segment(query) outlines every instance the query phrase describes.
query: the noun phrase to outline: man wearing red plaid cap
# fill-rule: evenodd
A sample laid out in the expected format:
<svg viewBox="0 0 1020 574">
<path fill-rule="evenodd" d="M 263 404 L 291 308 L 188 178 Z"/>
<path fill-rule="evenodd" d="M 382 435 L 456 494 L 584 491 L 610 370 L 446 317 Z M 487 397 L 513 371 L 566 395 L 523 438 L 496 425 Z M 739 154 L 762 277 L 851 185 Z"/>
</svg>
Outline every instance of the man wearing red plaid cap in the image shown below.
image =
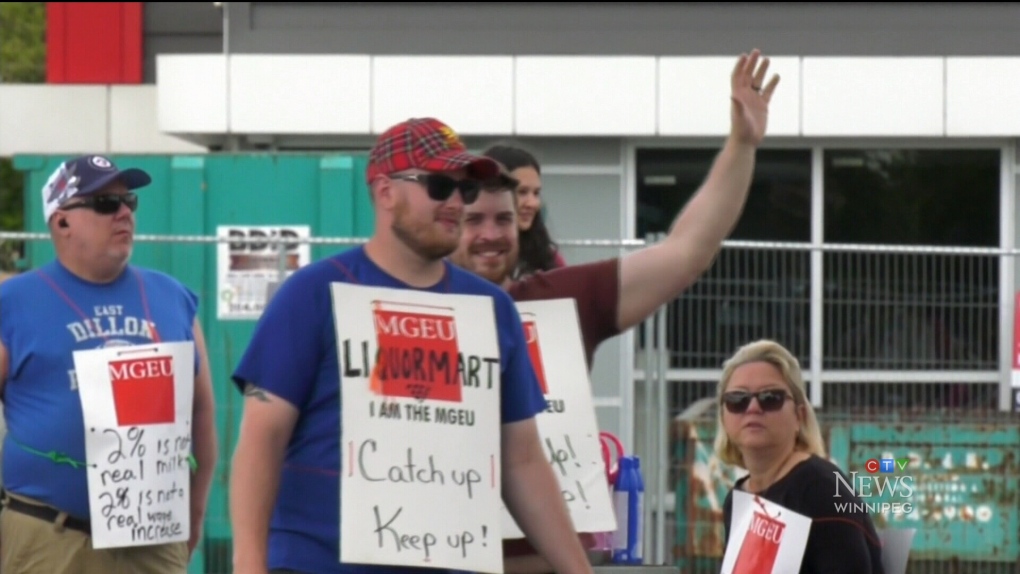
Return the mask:
<svg viewBox="0 0 1020 574">
<path fill-rule="evenodd" d="M 340 375 L 329 283 L 344 282 L 383 287 L 492 297 L 500 351 L 503 497 L 508 508 L 538 550 L 560 573 L 592 572 L 585 553 L 578 541 L 556 479 L 542 449 L 534 416 L 546 408 L 527 350 L 520 318 L 512 299 L 497 286 L 444 260 L 459 244 L 464 206 L 477 198 L 481 184 L 499 175 L 499 165 L 491 159 L 468 153 L 454 131 L 437 119 L 412 119 L 388 129 L 379 138 L 370 155 L 367 178 L 376 215 L 376 231 L 368 243 L 302 268 L 284 282 L 261 316 L 252 339 L 233 377 L 246 399 L 230 484 L 231 518 L 234 540 L 234 570 L 237 574 L 279 572 L 364 574 L 416 572 L 420 569 L 339 563 L 341 438 Z"/>
</svg>

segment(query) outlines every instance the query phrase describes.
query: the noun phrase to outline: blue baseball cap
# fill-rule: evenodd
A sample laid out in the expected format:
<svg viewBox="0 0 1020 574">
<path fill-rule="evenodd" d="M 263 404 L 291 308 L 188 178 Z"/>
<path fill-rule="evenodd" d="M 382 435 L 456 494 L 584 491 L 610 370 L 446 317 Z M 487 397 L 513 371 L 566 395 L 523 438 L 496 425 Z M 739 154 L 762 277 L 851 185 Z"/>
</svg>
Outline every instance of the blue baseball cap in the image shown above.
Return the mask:
<svg viewBox="0 0 1020 574">
<path fill-rule="evenodd" d="M 119 169 L 109 158 L 99 155 L 86 155 L 74 158 L 64 162 L 53 172 L 42 189 L 43 212 L 44 220 L 48 222 L 53 214 L 71 198 L 90 195 L 97 192 L 118 179 L 130 190 L 146 186 L 151 183 L 151 176 L 146 172 L 137 168 Z"/>
</svg>

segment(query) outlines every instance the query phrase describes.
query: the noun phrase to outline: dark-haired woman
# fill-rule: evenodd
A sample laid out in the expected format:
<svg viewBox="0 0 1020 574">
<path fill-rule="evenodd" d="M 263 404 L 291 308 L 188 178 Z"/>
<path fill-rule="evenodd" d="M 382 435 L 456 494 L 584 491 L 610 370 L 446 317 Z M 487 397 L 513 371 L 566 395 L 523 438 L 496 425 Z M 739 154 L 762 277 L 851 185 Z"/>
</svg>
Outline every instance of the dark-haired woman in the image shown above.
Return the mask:
<svg viewBox="0 0 1020 574">
<path fill-rule="evenodd" d="M 546 271 L 567 265 L 557 246 L 552 239 L 543 218 L 541 194 L 542 186 L 540 165 L 534 155 L 521 147 L 499 144 L 491 147 L 484 152 L 485 155 L 498 161 L 504 165 L 512 177 L 519 182 L 516 192 L 520 248 L 518 265 L 511 277 L 515 280 L 539 271 Z"/>
</svg>

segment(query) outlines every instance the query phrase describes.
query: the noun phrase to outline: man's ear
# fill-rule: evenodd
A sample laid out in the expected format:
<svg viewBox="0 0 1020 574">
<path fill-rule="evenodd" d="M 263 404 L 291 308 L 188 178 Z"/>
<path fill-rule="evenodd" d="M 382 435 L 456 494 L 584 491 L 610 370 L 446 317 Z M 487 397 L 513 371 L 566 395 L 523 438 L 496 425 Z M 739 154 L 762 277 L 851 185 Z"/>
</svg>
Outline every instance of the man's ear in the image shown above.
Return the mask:
<svg viewBox="0 0 1020 574">
<path fill-rule="evenodd" d="M 377 208 L 387 210 L 392 209 L 396 202 L 396 195 L 397 191 L 389 178 L 383 177 L 379 177 L 372 181 L 370 188 L 370 194 L 373 202 Z"/>
<path fill-rule="evenodd" d="M 68 224 L 64 215 L 58 213 L 58 214 L 53 215 L 51 220 L 49 221 L 48 226 L 51 231 L 59 234 L 63 232 L 63 230 L 69 228 L 69 224 Z"/>
</svg>

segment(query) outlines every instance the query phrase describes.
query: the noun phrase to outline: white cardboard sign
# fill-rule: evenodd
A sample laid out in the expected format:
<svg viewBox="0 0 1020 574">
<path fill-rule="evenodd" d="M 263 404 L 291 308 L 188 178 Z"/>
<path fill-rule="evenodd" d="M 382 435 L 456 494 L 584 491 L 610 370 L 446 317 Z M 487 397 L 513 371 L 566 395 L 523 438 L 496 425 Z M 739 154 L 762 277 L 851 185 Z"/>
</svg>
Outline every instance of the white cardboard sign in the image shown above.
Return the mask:
<svg viewBox="0 0 1020 574">
<path fill-rule="evenodd" d="M 910 549 L 916 533 L 917 528 L 909 528 L 901 529 L 887 528 L 878 531 L 882 547 L 881 561 L 886 574 L 905 574 L 908 566 Z"/>
<path fill-rule="evenodd" d="M 333 283 L 332 293 L 342 401 L 340 562 L 442 568 L 495 573 L 503 572 L 500 526 L 501 493 L 500 424 L 500 356 L 492 298 Z"/>
<path fill-rule="evenodd" d="M 741 490 L 733 490 L 733 496 L 730 534 L 720 574 L 787 574 L 800 571 L 811 526 L 811 519 L 765 499 Z"/>
<path fill-rule="evenodd" d="M 577 532 L 610 532 L 616 530 L 616 521 L 606 477 L 586 360 L 575 299 L 564 299 L 518 302 L 529 353 L 548 405 L 546 411 L 538 415 L 537 422 L 543 447 L 559 481 L 562 493 Z M 503 517 L 503 538 L 523 538 L 524 534 L 504 506 Z"/>
<path fill-rule="evenodd" d="M 188 540 L 190 533 L 190 464 L 195 351 L 193 342 L 175 342 L 149 345 L 110 347 L 73 353 L 83 411 L 92 542 L 95 549 L 161 544 Z"/>
</svg>

